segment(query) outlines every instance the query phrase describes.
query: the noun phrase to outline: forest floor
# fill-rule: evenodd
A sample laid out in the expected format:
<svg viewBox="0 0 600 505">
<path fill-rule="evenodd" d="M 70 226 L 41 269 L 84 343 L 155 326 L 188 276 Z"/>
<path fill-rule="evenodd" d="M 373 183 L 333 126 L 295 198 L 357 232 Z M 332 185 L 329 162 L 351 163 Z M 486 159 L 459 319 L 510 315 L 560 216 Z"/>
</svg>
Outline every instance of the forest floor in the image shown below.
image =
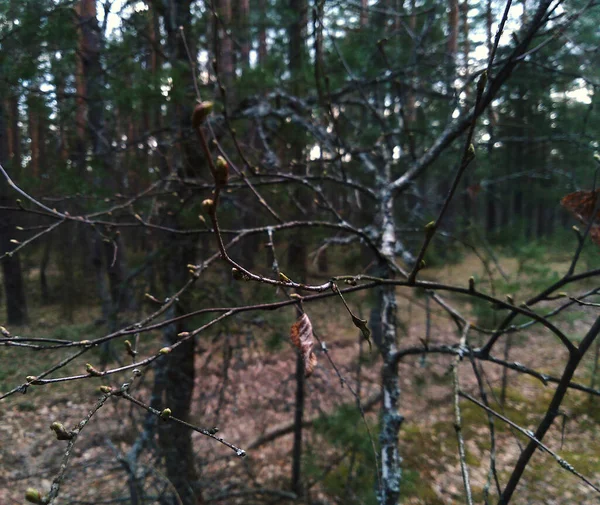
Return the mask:
<svg viewBox="0 0 600 505">
<path fill-rule="evenodd" d="M 248 451 L 248 457 L 239 459 L 227 448 L 195 432 L 192 437 L 207 503 L 288 503 L 295 388 L 295 353 L 286 336 L 295 316 L 291 308 L 284 314 L 242 321 L 198 342 L 194 407 L 190 421 L 204 427 L 218 426 L 222 437 Z M 307 381 L 303 464 L 307 503 L 375 503 L 373 495 L 380 361 L 375 348 L 370 351 L 337 298 L 305 307 L 318 338 L 327 344 L 327 354 L 317 345 L 318 367 Z M 458 461 L 453 405 L 452 356 L 405 357 L 400 366 L 403 425 L 400 433 L 403 474 L 403 503 L 427 505 L 465 503 L 463 482 Z M 57 441 L 48 426 L 56 420 L 71 428 L 83 419 L 100 394 L 97 387 L 108 382 L 100 378 L 89 381 L 76 381 L 49 387 L 30 387 L 26 395 L 16 394 L 3 401 L 0 411 L 0 505 L 22 504 L 25 490 L 32 486 L 46 493 L 59 469 L 66 442 Z M 89 504 L 114 503 L 129 495 L 123 460 L 143 421 L 143 412 L 122 400 L 111 399 L 88 424 L 77 441 L 59 503 Z M 544 443 L 594 483 L 600 483 L 600 459 L 596 444 L 600 431 L 600 407 L 597 399 L 570 390 Z M 481 367 L 490 406 L 527 430 L 534 430 L 545 412 L 555 387 L 510 370 L 503 389 L 503 368 L 486 362 Z M 518 504 L 596 503 L 599 495 L 575 476 L 562 468 L 551 455 L 537 451 L 512 502 Z M 423 294 L 398 289 L 398 313 L 402 322 L 401 349 L 420 345 L 426 339 L 431 344 L 457 344 L 460 334 L 441 308 Z M 490 432 L 487 415 L 478 407 L 464 399 L 460 403 L 470 477 L 475 503 L 483 503 L 488 486 L 491 504 L 497 502 L 496 484 L 490 478 Z M 501 342 L 493 352 L 545 373 L 560 377 L 567 355 L 549 332 L 536 325 Z M 497 293 L 517 296 L 517 302 L 567 268 L 566 260 L 555 257 L 520 265 L 512 258 L 501 258 L 498 265 L 491 265 Z M 5 392 L 64 356 L 57 350 L 54 356 L 4 347 L 0 349 L 0 392 Z M 102 334 L 102 328 L 94 325 L 88 308 L 76 311 L 74 324 L 65 327 L 58 309 L 44 308 L 33 327 L 23 329 L 21 334 L 86 339 Z M 527 438 L 497 419 L 494 423 L 497 477 L 503 487 Z M 471 274 L 478 279 L 478 290 L 490 290 L 485 270 L 475 256 L 467 256 L 455 265 L 425 270 L 422 277 L 466 285 Z M 554 320 L 573 342 L 581 339 L 599 311 L 596 307 L 577 307 Z M 443 298 L 482 326 L 491 327 L 500 316 L 490 308 L 442 293 Z M 160 464 L 149 450 L 141 460 L 149 495 L 158 495 L 167 485 Z M 459 363 L 460 388 L 477 398 L 481 397 L 469 360 Z M 587 385 L 593 380 L 594 355 L 592 351 L 573 379 Z M 139 380 L 133 394 L 147 403 L 152 382 L 151 370 Z M 347 296 L 348 303 L 363 317 L 368 317 L 369 300 L 361 294 Z M 141 354 L 155 352 L 157 334 L 142 337 Z M 66 366 L 65 373 L 82 373 L 82 363 Z M 479 345 L 483 339 L 473 331 L 471 345 Z M 358 396 L 367 413 L 363 417 L 356 405 Z M 128 378 L 124 375 L 110 383 L 114 386 Z M 541 313 L 557 305 L 548 301 Z M 501 281 L 500 269 L 508 276 Z"/>
</svg>

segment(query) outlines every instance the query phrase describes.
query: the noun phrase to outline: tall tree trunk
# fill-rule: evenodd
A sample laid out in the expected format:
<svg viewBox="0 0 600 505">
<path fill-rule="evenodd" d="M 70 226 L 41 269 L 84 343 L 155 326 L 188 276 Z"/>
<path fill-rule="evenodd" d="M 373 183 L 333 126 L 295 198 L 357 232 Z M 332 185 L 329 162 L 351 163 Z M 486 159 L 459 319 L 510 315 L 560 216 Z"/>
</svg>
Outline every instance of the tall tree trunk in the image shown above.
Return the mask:
<svg viewBox="0 0 600 505">
<path fill-rule="evenodd" d="M 365 28 L 368 24 L 368 0 L 361 0 L 360 21 L 360 26 L 361 28 Z"/>
<path fill-rule="evenodd" d="M 266 35 L 267 29 L 267 0 L 258 0 L 258 9 L 260 17 L 260 21 L 258 38 L 258 62 L 260 66 L 264 68 L 265 63 L 266 65 L 267 53 L 267 39 Z"/>
<path fill-rule="evenodd" d="M 30 156 L 29 173 L 35 180 L 39 180 L 40 172 L 40 141 L 39 134 L 40 130 L 38 109 L 37 98 L 35 95 L 30 95 L 27 100 L 28 110 L 28 131 L 30 139 Z"/>
<path fill-rule="evenodd" d="M 201 490 L 198 485 L 190 430 L 174 429 L 172 425 L 164 424 L 159 427 L 159 442 L 165 457 L 166 473 L 176 490 L 183 505 L 196 505 L 202 502 Z M 188 420 L 194 386 L 194 341 L 191 339 L 178 348 L 160 365 L 163 369 L 157 376 L 157 380 L 165 376 L 165 383 L 157 385 L 163 388 L 164 407 L 169 407 L 175 416 Z M 186 36 L 190 33 L 191 21 L 190 0 L 168 0 L 161 13 L 167 38 L 166 48 L 175 80 L 187 89 L 192 90 L 192 84 L 186 47 L 180 31 L 180 26 Z M 188 176 L 206 165 L 195 143 L 191 142 L 191 114 L 193 102 L 187 103 L 176 100 L 172 105 L 170 113 L 173 130 L 183 136 L 180 140 L 181 150 L 173 149 L 171 157 L 172 163 L 180 176 Z M 196 238 L 175 234 L 164 239 L 169 245 L 165 263 L 161 268 L 163 285 L 167 296 L 179 289 L 188 277 L 187 265 L 196 262 L 195 252 Z M 175 342 L 182 328 L 181 324 L 173 324 L 166 327 L 163 334 L 167 344 Z M 175 228 L 183 227 L 178 214 L 169 215 L 169 209 L 164 209 L 166 225 Z M 184 312 L 179 301 L 165 316 L 169 318 Z M 192 55 L 196 55 L 193 40 L 187 37 L 187 43 Z M 162 167 L 164 175 L 168 174 L 169 169 L 166 165 Z"/>
<path fill-rule="evenodd" d="M 446 52 L 447 92 L 452 93 L 454 86 L 454 79 L 456 75 L 456 56 L 458 49 L 459 14 L 459 4 L 458 0 L 449 0 L 448 36 Z"/>
<path fill-rule="evenodd" d="M 191 437 L 191 430 L 178 428 L 168 423 L 160 423 L 159 428 L 159 442 L 165 461 L 167 476 L 174 487 L 183 505 L 196 505 L 202 503 L 201 490 L 198 486 L 198 480 L 194 462 L 194 455 Z M 163 408 L 168 407 L 177 417 L 189 422 L 195 375 L 194 360 L 194 340 L 190 339 L 173 351 L 163 365 L 163 372 L 156 375 L 158 380 L 163 379 L 164 383 L 158 385 L 162 392 Z M 187 279 L 188 273 L 184 265 L 195 262 L 195 239 L 173 235 L 171 242 L 175 247 L 168 253 L 162 268 L 162 281 L 166 293 L 171 294 L 181 287 Z M 166 345 L 171 345 L 179 341 L 178 334 L 185 330 L 182 322 L 168 326 L 163 333 Z M 166 314 L 166 319 L 182 315 L 187 312 L 182 308 L 181 302 L 177 302 Z"/>
<path fill-rule="evenodd" d="M 308 5 L 306 0 L 289 0 L 289 9 L 294 15 L 288 28 L 288 45 L 289 67 L 291 78 L 291 89 L 293 94 L 301 96 L 304 86 L 302 79 L 302 71 L 306 57 L 306 45 L 307 13 Z M 302 474 L 301 470 L 302 448 L 302 421 L 304 413 L 304 390 L 305 386 L 304 367 L 301 359 L 297 359 L 296 366 L 296 384 L 294 440 L 292 459 L 291 489 L 300 497 L 303 493 Z M 300 282 L 305 282 L 307 274 L 307 236 L 305 231 L 299 230 L 289 244 L 288 253 L 288 263 L 289 273 Z M 292 161 L 293 171 L 298 175 L 302 174 L 305 169 L 303 136 L 299 133 L 295 137 L 290 150 Z M 310 209 L 311 202 L 300 187 L 294 193 L 294 197 L 304 209 Z"/>
<path fill-rule="evenodd" d="M 462 34 L 463 36 L 462 50 L 464 63 L 464 80 L 467 81 L 470 75 L 469 68 L 470 41 L 469 36 L 469 20 L 468 16 L 469 8 L 469 0 L 463 0 L 460 5 Z M 469 85 L 463 88 L 466 95 L 466 99 L 469 100 L 471 89 Z"/>
<path fill-rule="evenodd" d="M 398 365 L 395 355 L 398 347 L 396 294 L 393 286 L 382 286 L 378 293 L 378 316 L 380 320 L 380 350 L 382 357 L 382 403 L 380 415 L 380 432 L 379 436 L 381 455 L 381 467 L 379 501 L 381 505 L 397 505 L 399 497 L 401 478 L 400 458 L 398 446 L 398 435 L 403 419 L 399 413 L 400 399 L 400 385 L 398 375 Z M 393 261 L 397 239 L 395 229 L 393 198 L 386 183 L 392 178 L 388 166 L 379 181 L 378 193 L 380 202 L 378 220 L 381 232 L 380 250 L 383 257 Z M 379 266 L 380 275 L 384 278 L 394 278 L 394 273 L 388 263 L 380 261 Z"/>
<path fill-rule="evenodd" d="M 41 298 L 41 302 L 44 306 L 50 304 L 51 300 L 51 296 L 47 278 L 47 270 L 50 259 L 50 256 L 52 244 L 52 235 L 48 234 L 44 243 L 42 257 L 40 263 L 40 280 Z"/>
<path fill-rule="evenodd" d="M 240 42 L 240 61 L 238 66 L 243 69 L 247 69 L 250 64 L 250 51 L 251 47 L 250 28 L 250 4 L 249 0 L 239 0 L 238 8 L 239 10 L 239 18 L 238 27 L 236 31 L 236 35 Z"/>
<path fill-rule="evenodd" d="M 8 325 L 21 325 L 27 323 L 28 316 L 24 284 L 19 256 L 11 254 L 3 257 L 2 266 L 6 305 L 6 321 Z M 0 256 L 10 251 L 16 247 L 10 241 L 15 238 L 15 216 L 13 212 L 0 209 Z M 3 103 L 0 101 L 0 163 L 6 170 L 10 170 L 8 156 L 8 138 Z M 10 197 L 8 184 L 4 177 L 0 177 L 0 206 L 9 206 L 15 203 Z M 12 170 L 13 176 L 19 170 Z"/>
<path fill-rule="evenodd" d="M 116 181 L 117 173 L 106 130 L 104 112 L 104 86 L 103 71 L 100 59 L 103 41 L 97 18 L 96 0 L 80 0 L 77 11 L 79 19 L 79 58 L 82 82 L 77 86 L 85 92 L 87 114 L 86 122 L 95 165 L 92 172 L 93 185 L 105 184 L 108 180 L 111 187 L 116 193 Z M 94 266 L 97 273 L 99 294 L 103 302 L 103 318 L 110 323 L 111 329 L 116 327 L 119 308 L 119 299 L 118 294 L 125 285 L 124 245 L 118 235 L 113 238 L 112 246 L 116 252 L 112 260 L 102 261 L 104 247 L 99 236 L 95 234 L 95 242 L 92 246 L 94 251 Z M 106 300 L 105 280 L 99 280 L 106 275 L 109 268 L 108 277 L 109 286 L 108 291 L 109 296 Z M 129 293 L 124 293 L 123 300 L 133 300 Z M 82 112 L 78 108 L 78 119 Z"/>
<path fill-rule="evenodd" d="M 19 96 L 13 93 L 5 102 L 5 108 L 7 115 L 6 127 L 8 139 L 8 160 L 13 170 L 20 170 L 22 161 L 21 154 L 21 139 L 19 125 Z"/>
<path fill-rule="evenodd" d="M 217 36 L 215 53 L 217 57 L 218 68 L 221 81 L 226 90 L 227 96 L 227 103 L 230 104 L 235 101 L 234 94 L 234 88 L 235 70 L 234 61 L 233 42 L 231 30 L 232 26 L 232 0 L 217 0 L 217 11 L 219 15 L 215 20 L 216 24 L 215 31 Z"/>
</svg>

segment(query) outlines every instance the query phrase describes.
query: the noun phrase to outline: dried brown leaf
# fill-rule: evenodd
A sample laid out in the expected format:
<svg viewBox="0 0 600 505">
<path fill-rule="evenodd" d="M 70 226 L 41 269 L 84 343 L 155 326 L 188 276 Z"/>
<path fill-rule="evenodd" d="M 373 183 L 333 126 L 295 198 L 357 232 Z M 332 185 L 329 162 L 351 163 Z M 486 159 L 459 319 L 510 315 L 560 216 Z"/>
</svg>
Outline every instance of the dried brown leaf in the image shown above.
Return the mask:
<svg viewBox="0 0 600 505">
<path fill-rule="evenodd" d="M 301 352 L 304 364 L 305 376 L 308 377 L 313 373 L 317 363 L 317 358 L 312 350 L 314 345 L 312 325 L 309 318 L 305 312 L 291 327 L 290 338 L 295 347 Z"/>
</svg>

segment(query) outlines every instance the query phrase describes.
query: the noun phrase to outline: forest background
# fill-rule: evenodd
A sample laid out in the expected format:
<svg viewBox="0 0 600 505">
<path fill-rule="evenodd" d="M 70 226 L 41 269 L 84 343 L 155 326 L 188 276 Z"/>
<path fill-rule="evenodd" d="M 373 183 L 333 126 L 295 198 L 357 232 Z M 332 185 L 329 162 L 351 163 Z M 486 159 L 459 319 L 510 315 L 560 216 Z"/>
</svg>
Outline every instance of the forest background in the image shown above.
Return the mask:
<svg viewBox="0 0 600 505">
<path fill-rule="evenodd" d="M 597 498 L 600 468 L 592 445 L 598 434 L 599 289 L 598 113 L 600 10 L 596 1 L 264 0 L 162 1 L 0 0 L 0 253 L 3 277 L 0 353 L 0 503 L 70 503 L 356 503 L 585 503 Z"/>
</svg>

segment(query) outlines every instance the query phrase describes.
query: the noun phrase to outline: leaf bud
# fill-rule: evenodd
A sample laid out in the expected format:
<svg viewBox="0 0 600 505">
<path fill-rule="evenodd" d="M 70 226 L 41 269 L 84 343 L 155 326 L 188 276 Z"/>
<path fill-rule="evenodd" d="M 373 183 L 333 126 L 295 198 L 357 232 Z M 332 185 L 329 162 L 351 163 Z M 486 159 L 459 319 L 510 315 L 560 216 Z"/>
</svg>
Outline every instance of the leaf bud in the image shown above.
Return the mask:
<svg viewBox="0 0 600 505">
<path fill-rule="evenodd" d="M 58 440 L 71 440 L 74 436 L 74 434 L 66 429 L 61 423 L 57 422 L 53 422 L 50 427 L 55 433 Z"/>
<path fill-rule="evenodd" d="M 472 275 L 469 279 L 469 291 L 474 292 L 475 290 L 475 279 Z"/>
<path fill-rule="evenodd" d="M 161 304 L 161 303 L 157 298 L 152 295 L 148 293 L 145 293 L 144 295 L 145 299 L 147 299 L 155 303 Z"/>
<path fill-rule="evenodd" d="M 214 435 L 219 432 L 219 428 L 215 426 L 215 427 L 210 428 L 208 431 L 210 435 Z"/>
<path fill-rule="evenodd" d="M 137 353 L 133 348 L 131 343 L 129 340 L 125 340 L 124 343 L 125 348 L 127 352 L 131 357 L 135 357 Z"/>
<path fill-rule="evenodd" d="M 170 408 L 166 408 L 161 412 L 160 413 L 160 418 L 165 421 L 166 421 L 169 419 L 170 419 L 172 412 Z"/>
<path fill-rule="evenodd" d="M 214 103 L 210 101 L 205 101 L 196 105 L 192 114 L 192 126 L 197 129 L 201 124 L 205 122 L 206 118 L 211 114 L 214 106 Z"/>
<path fill-rule="evenodd" d="M 221 156 L 218 156 L 215 165 L 215 180 L 216 184 L 220 186 L 224 186 L 227 184 L 229 175 L 229 165 L 225 159 Z"/>
<path fill-rule="evenodd" d="M 232 275 L 233 279 L 238 280 L 243 280 L 244 278 L 244 274 L 238 268 L 234 267 L 231 270 Z"/>
<path fill-rule="evenodd" d="M 282 282 L 286 283 L 290 283 L 292 282 L 291 279 L 286 276 L 283 272 L 279 272 L 279 280 Z"/>
<path fill-rule="evenodd" d="M 104 394 L 110 394 L 112 391 L 112 387 L 104 385 L 103 385 L 98 389 Z"/>
<path fill-rule="evenodd" d="M 40 385 L 44 383 L 39 380 L 38 380 L 36 376 L 27 376 L 26 379 L 29 382 L 33 385 Z"/>
<path fill-rule="evenodd" d="M 43 497 L 41 493 L 37 489 L 33 488 L 28 488 L 25 494 L 25 498 L 28 502 L 36 504 L 42 504 L 43 502 Z"/>
<path fill-rule="evenodd" d="M 202 203 L 203 210 L 208 214 L 212 214 L 214 212 L 215 208 L 214 201 L 211 199 L 205 199 Z"/>
<path fill-rule="evenodd" d="M 94 366 L 89 363 L 86 363 L 86 371 L 92 376 L 101 376 L 102 374 L 102 373 L 93 367 Z"/>
<path fill-rule="evenodd" d="M 164 347 L 160 349 L 158 354 L 160 355 L 164 355 L 168 354 L 172 351 L 171 347 Z"/>
</svg>

